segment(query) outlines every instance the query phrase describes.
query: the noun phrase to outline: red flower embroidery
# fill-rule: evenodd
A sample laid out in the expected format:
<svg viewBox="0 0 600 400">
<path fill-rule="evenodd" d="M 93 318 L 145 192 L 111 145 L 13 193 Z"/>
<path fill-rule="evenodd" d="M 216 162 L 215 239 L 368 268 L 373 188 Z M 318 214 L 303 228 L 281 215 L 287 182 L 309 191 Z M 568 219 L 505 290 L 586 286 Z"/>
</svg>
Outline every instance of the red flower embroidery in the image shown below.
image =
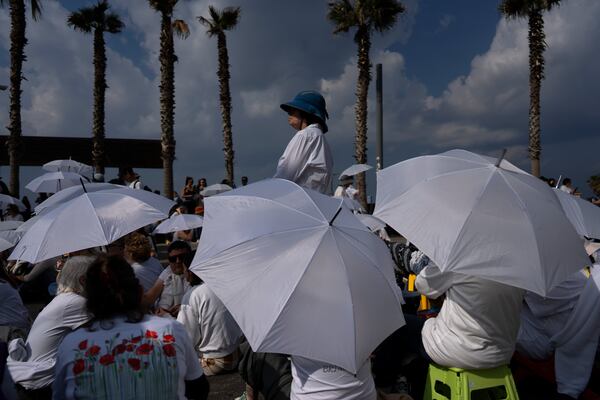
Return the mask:
<svg viewBox="0 0 600 400">
<path fill-rule="evenodd" d="M 106 354 L 99 358 L 100 365 L 101 364 L 106 366 L 111 364 L 114 363 L 114 356 L 110 354 Z"/>
<path fill-rule="evenodd" d="M 175 339 L 173 335 L 165 334 L 164 336 L 163 334 L 163 339 L 164 343 L 174 343 L 175 341 Z"/>
<path fill-rule="evenodd" d="M 153 345 L 146 343 L 144 343 L 137 348 L 135 353 L 138 355 L 147 355 L 151 353 L 153 351 L 154 347 Z"/>
<path fill-rule="evenodd" d="M 98 355 L 100 351 L 100 347 L 96 345 L 94 345 L 87 350 L 86 355 L 87 356 L 94 356 Z"/>
<path fill-rule="evenodd" d="M 126 350 L 127 352 L 131 352 L 135 350 L 135 346 L 132 344 L 127 344 L 126 346 Z"/>
<path fill-rule="evenodd" d="M 156 331 L 153 331 L 147 330 L 144 337 L 152 339 L 157 339 L 158 337 L 158 335 Z"/>
<path fill-rule="evenodd" d="M 89 341 L 85 340 L 81 342 L 80 342 L 78 346 L 79 350 L 85 350 L 87 347 L 88 342 Z"/>
<path fill-rule="evenodd" d="M 130 367 L 135 371 L 136 371 L 140 370 L 141 364 L 139 359 L 133 358 L 129 358 L 127 361 Z"/>
<path fill-rule="evenodd" d="M 176 351 L 175 347 L 171 344 L 167 344 L 163 346 L 163 350 L 166 356 L 169 357 L 173 357 L 176 355 Z"/>
<path fill-rule="evenodd" d="M 74 364 L 73 369 L 74 376 L 75 375 L 77 375 L 81 373 L 85 370 L 85 363 L 83 359 L 77 359 Z"/>
<path fill-rule="evenodd" d="M 120 344 L 116 346 L 115 347 L 112 352 L 113 355 L 120 354 L 124 353 L 126 351 L 126 347 L 128 347 L 124 344 Z"/>
<path fill-rule="evenodd" d="M 132 337 L 131 342 L 135 344 L 136 343 L 140 342 L 141 340 L 141 336 L 138 336 L 133 338 Z"/>
</svg>

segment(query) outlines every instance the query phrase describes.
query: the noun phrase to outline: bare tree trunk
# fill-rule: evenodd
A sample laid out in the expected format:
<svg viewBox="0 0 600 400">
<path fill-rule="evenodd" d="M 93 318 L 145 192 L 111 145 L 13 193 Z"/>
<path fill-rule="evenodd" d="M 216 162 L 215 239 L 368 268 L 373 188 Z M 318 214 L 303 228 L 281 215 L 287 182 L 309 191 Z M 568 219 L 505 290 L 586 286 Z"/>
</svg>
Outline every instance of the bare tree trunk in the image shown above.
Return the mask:
<svg viewBox="0 0 600 400">
<path fill-rule="evenodd" d="M 225 165 L 226 169 L 226 176 L 232 186 L 234 183 L 234 153 L 232 135 L 231 112 L 231 99 L 229 81 L 230 80 L 229 65 L 226 37 L 225 33 L 221 32 L 218 35 L 218 53 L 219 65 L 217 74 L 218 76 L 220 92 L 220 99 L 222 122 Z"/>
<path fill-rule="evenodd" d="M 530 91 L 529 130 L 529 156 L 531 160 L 531 171 L 532 175 L 539 177 L 541 173 L 540 161 L 541 149 L 540 97 L 541 87 L 541 82 L 544 78 L 544 58 L 545 42 L 544 23 L 541 11 L 537 10 L 529 11 L 529 53 L 530 75 L 529 79 Z"/>
<path fill-rule="evenodd" d="M 174 65 L 175 59 L 172 27 L 171 22 L 171 12 L 163 12 L 161 13 L 162 19 L 161 23 L 160 46 L 160 69 L 161 73 L 160 94 L 161 118 L 161 155 L 163 162 L 164 185 L 163 190 L 165 196 L 172 199 L 173 197 L 173 162 L 175 158 L 174 115 L 175 102 L 174 97 Z"/>
<path fill-rule="evenodd" d="M 22 133 L 21 116 L 21 97 L 22 67 L 23 63 L 26 59 L 24 48 L 27 43 L 25 35 L 26 28 L 25 5 L 23 0 L 11 0 L 9 4 L 10 10 L 11 24 L 10 39 L 11 43 L 10 50 L 10 94 L 9 117 L 9 136 L 7 143 L 9 157 L 10 173 L 9 189 L 12 196 L 19 198 L 19 171 L 21 154 L 21 137 Z"/>
<path fill-rule="evenodd" d="M 369 85 L 371 78 L 369 53 L 371 44 L 370 41 L 370 36 L 367 28 L 363 26 L 359 26 L 355 39 L 358 46 L 358 75 L 356 95 L 357 97 L 355 108 L 356 135 L 355 140 L 355 159 L 358 164 L 363 164 L 367 162 L 367 101 Z M 359 199 L 363 208 L 367 211 L 367 201 L 365 173 L 357 174 L 357 188 L 359 191 Z"/>
<path fill-rule="evenodd" d="M 94 168 L 95 172 L 104 174 L 105 158 L 105 131 L 104 127 L 105 119 L 105 91 L 107 87 L 105 74 L 106 70 L 106 66 L 105 43 L 103 35 L 103 31 L 99 29 L 95 29 L 94 34 L 94 100 L 93 123 L 93 144 L 92 155 Z"/>
</svg>

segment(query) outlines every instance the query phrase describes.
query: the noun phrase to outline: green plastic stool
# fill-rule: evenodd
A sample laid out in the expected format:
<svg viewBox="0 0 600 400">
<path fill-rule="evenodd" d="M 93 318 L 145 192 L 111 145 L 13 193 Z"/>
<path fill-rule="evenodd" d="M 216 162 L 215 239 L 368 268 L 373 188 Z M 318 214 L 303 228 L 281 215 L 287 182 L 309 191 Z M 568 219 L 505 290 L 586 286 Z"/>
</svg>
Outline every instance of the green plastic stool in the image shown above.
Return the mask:
<svg viewBox="0 0 600 400">
<path fill-rule="evenodd" d="M 458 368 L 448 368 L 430 363 L 424 396 L 424 400 L 519 400 L 518 395 L 511 371 L 507 366 L 503 366 L 491 369 L 473 370 L 465 370 Z"/>
</svg>

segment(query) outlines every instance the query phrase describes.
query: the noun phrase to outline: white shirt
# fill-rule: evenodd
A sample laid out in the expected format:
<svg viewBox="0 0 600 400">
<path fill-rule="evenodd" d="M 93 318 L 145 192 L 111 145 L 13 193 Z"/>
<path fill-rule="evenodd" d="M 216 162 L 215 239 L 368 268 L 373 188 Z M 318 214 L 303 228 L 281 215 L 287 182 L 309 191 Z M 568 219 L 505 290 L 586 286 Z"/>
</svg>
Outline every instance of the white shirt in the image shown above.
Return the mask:
<svg viewBox="0 0 600 400">
<path fill-rule="evenodd" d="M 545 298 L 528 292 L 525 297 L 525 306 L 522 313 L 517 346 L 518 351 L 534 359 L 547 359 L 554 351 L 556 376 L 558 392 L 577 398 L 586 388 L 592 369 L 600 334 L 600 294 L 598 287 L 600 280 L 600 270 L 595 266 L 592 271 L 592 277 L 587 278 L 582 271 L 575 273 L 564 282 L 552 289 Z"/>
<path fill-rule="evenodd" d="M 139 282 L 142 286 L 145 292 L 152 288 L 160 275 L 164 270 L 159 260 L 153 257 L 151 257 L 142 263 L 134 262 L 131 265 L 137 278 Z"/>
<path fill-rule="evenodd" d="M 366 360 L 358 371 L 356 376 L 340 367 L 334 366 L 326 363 L 292 355 L 291 360 L 292 383 L 291 387 L 290 400 L 375 400 L 377 395 L 370 367 L 370 361 Z"/>
<path fill-rule="evenodd" d="M 154 316 L 145 316 L 143 320 L 137 323 L 129 323 L 122 317 L 93 323 L 92 329 L 82 328 L 68 335 L 59 348 L 56 366 L 56 377 L 53 389 L 53 399 L 150 399 L 185 399 L 185 380 L 194 380 L 204 375 L 197 356 L 182 325 L 173 320 Z"/>
<path fill-rule="evenodd" d="M 190 289 L 183 297 L 177 320 L 183 324 L 199 354 L 206 358 L 221 358 L 233 353 L 237 348 L 243 334 L 232 316 L 217 296 L 210 290 L 206 284 L 201 284 Z"/>
<path fill-rule="evenodd" d="M 561 185 L 559 189 L 564 192 L 571 194 L 572 194 L 573 190 L 565 185 Z"/>
<path fill-rule="evenodd" d="M 417 275 L 416 286 L 421 294 L 434 299 L 445 293 L 446 298 L 438 316 L 427 320 L 422 331 L 422 341 L 427 354 L 437 363 L 443 366 L 471 369 L 494 368 L 508 363 L 512 356 L 516 342 L 523 299 L 523 290 L 480 278 L 451 272 L 441 273 L 437 266 L 431 263 Z"/>
<path fill-rule="evenodd" d="M 276 173 L 274 178 L 286 179 L 294 182 L 301 186 L 321 192 L 326 194 L 330 193 L 330 186 L 332 177 L 333 159 L 329 146 L 318 124 L 312 124 L 304 129 L 297 132 L 291 140 L 279 160 Z"/>
<path fill-rule="evenodd" d="M 139 189 L 141 190 L 143 188 L 141 180 L 138 178 L 128 184 L 128 187 L 134 189 Z"/>
<path fill-rule="evenodd" d="M 24 305 L 18 291 L 15 289 L 7 282 L 0 280 L 0 298 L 2 301 L 2 306 L 0 306 L 0 326 L 6 326 L 20 328 L 26 330 L 29 326 L 29 314 L 27 309 Z"/>
<path fill-rule="evenodd" d="M 86 309 L 86 298 L 74 293 L 62 293 L 55 297 L 39 314 L 32 325 L 27 341 L 23 343 L 21 339 L 11 341 L 11 350 L 7 362 L 8 368 L 14 381 L 29 389 L 45 387 L 52 383 L 54 376 L 54 367 L 58 347 L 66 335 L 91 319 Z"/>
<path fill-rule="evenodd" d="M 174 306 L 180 304 L 183 296 L 190 286 L 183 273 L 179 275 L 173 273 L 170 266 L 169 266 L 163 270 L 158 279 L 162 281 L 164 285 L 164 287 L 158 302 L 159 307 L 166 309 L 169 309 Z"/>
</svg>

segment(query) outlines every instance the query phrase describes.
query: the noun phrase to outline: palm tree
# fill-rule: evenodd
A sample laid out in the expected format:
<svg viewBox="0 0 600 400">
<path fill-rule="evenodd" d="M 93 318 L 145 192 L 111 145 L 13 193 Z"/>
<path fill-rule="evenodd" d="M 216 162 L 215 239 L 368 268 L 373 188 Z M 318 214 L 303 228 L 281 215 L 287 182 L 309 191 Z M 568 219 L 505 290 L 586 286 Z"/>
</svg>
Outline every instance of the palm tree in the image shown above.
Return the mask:
<svg viewBox="0 0 600 400">
<path fill-rule="evenodd" d="M 546 46 L 545 39 L 543 15 L 543 11 L 549 11 L 554 7 L 559 5 L 560 0 L 503 0 L 499 7 L 500 12 L 507 18 L 518 18 L 527 17 L 529 26 L 528 38 L 529 40 L 529 66 L 530 70 L 529 77 L 530 96 L 529 119 L 529 156 L 531 160 L 531 170 L 533 175 L 539 177 L 541 172 L 540 163 L 541 145 L 540 134 L 541 136 L 540 119 L 540 100 L 541 82 L 544 78 L 544 53 Z"/>
<path fill-rule="evenodd" d="M 106 52 L 104 36 L 104 32 L 116 34 L 122 31 L 124 25 L 117 14 L 108 12 L 110 6 L 106 0 L 101 0 L 94 6 L 81 8 L 79 11 L 71 13 L 68 18 L 67 22 L 69 26 L 84 33 L 93 33 L 94 37 L 93 45 L 94 49 L 93 63 L 94 65 L 94 100 L 93 123 L 93 145 L 92 152 L 93 164 L 96 172 L 104 174 L 105 156 L 105 148 L 104 144 L 105 132 L 104 121 L 105 123 L 105 91 L 107 87 L 106 80 Z"/>
<path fill-rule="evenodd" d="M 328 19 L 335 24 L 334 34 L 348 32 L 351 28 L 356 28 L 354 40 L 358 48 L 358 74 L 356 94 L 357 98 L 355 108 L 356 135 L 355 140 L 355 158 L 357 163 L 362 164 L 367 162 L 367 100 L 369 84 L 371 80 L 371 67 L 369 54 L 371 45 L 371 35 L 374 30 L 381 34 L 395 26 L 398 14 L 404 13 L 405 7 L 397 0 L 336 0 L 329 3 Z M 357 176 L 357 186 L 360 193 L 360 200 L 363 207 L 367 208 L 365 175 L 362 173 Z"/>
<path fill-rule="evenodd" d="M 189 35 L 189 28 L 183 20 L 178 20 L 172 21 L 173 10 L 178 0 L 148 0 L 149 4 L 155 11 L 160 12 L 161 16 L 160 51 L 159 57 L 161 74 L 160 93 L 161 117 L 161 156 L 163 160 L 163 189 L 164 195 L 169 198 L 173 198 L 173 162 L 175 158 L 174 117 L 175 100 L 174 73 L 174 64 L 177 60 L 174 50 L 173 31 L 181 38 L 187 38 Z"/>
<path fill-rule="evenodd" d="M 217 75 L 219 81 L 221 113 L 222 119 L 224 151 L 226 172 L 227 179 L 232 185 L 234 182 L 234 154 L 232 136 L 231 111 L 231 99 L 229 82 L 230 78 L 229 67 L 229 61 L 225 31 L 233 29 L 238 24 L 240 16 L 240 7 L 227 7 L 220 11 L 209 5 L 209 18 L 202 17 L 198 17 L 199 22 L 207 27 L 207 33 L 209 37 L 217 36 L 218 56 L 219 65 Z"/>
<path fill-rule="evenodd" d="M 26 8 L 24 0 L 7 0 L 9 6 L 11 22 L 10 41 L 10 87 L 9 124 L 8 128 L 9 132 L 9 137 L 7 141 L 10 171 L 9 191 L 15 197 L 19 197 L 19 165 L 21 153 L 21 138 L 22 134 L 21 117 L 21 82 L 24 78 L 22 72 L 23 63 L 26 59 L 24 50 L 27 40 L 25 35 L 26 29 Z M 37 20 L 41 13 L 41 4 L 40 0 L 30 0 L 31 13 L 34 20 Z M 5 0 L 0 0 L 0 6 L 4 6 Z"/>
</svg>

